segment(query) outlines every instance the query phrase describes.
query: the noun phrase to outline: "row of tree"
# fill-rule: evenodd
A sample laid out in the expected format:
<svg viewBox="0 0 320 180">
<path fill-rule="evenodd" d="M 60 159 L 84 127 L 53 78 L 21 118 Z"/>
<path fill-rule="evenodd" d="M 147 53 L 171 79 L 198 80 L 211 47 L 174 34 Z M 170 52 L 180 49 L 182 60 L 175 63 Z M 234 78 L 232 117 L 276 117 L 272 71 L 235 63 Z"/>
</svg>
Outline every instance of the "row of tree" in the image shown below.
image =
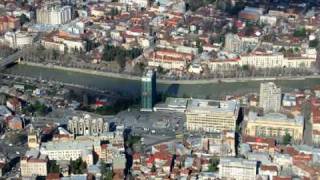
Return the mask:
<svg viewBox="0 0 320 180">
<path fill-rule="evenodd" d="M 103 60 L 106 61 L 117 61 L 121 67 L 124 67 L 127 60 L 131 60 L 134 59 L 142 54 L 142 49 L 138 48 L 133 48 L 128 50 L 122 47 L 114 46 L 110 45 L 106 45 L 104 48 L 103 53 Z"/>
</svg>

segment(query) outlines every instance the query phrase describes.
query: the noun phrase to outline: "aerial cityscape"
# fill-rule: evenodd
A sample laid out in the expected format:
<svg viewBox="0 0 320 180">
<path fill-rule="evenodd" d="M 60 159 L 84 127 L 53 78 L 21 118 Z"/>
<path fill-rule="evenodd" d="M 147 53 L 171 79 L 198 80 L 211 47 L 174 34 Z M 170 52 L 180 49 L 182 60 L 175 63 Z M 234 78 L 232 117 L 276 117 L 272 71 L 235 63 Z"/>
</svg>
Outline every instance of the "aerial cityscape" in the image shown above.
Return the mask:
<svg viewBox="0 0 320 180">
<path fill-rule="evenodd" d="M 0 0 L 0 179 L 43 180 L 229 180 L 320 180 L 320 1 L 316 0 Z"/>
</svg>

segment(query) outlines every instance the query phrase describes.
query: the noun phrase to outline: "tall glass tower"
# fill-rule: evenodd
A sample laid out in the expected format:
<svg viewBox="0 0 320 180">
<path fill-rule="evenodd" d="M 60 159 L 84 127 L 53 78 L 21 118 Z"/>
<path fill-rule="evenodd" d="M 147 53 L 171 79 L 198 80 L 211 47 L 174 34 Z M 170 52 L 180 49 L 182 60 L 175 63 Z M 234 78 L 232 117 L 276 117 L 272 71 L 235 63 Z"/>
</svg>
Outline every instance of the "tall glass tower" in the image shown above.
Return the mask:
<svg viewBox="0 0 320 180">
<path fill-rule="evenodd" d="M 152 70 L 148 70 L 142 78 L 141 97 L 141 111 L 153 111 L 153 107 L 155 103 L 156 97 L 156 73 Z"/>
</svg>

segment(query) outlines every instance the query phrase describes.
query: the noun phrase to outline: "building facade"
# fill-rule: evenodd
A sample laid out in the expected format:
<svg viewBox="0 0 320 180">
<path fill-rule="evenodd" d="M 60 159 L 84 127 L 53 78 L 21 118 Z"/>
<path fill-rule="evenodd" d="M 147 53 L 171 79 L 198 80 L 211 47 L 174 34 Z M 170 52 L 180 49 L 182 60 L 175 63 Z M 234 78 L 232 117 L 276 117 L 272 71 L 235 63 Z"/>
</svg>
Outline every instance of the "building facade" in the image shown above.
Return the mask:
<svg viewBox="0 0 320 180">
<path fill-rule="evenodd" d="M 288 115 L 277 113 L 271 113 L 265 114 L 262 116 L 257 116 L 259 115 L 255 112 L 249 112 L 247 119 L 247 121 L 246 134 L 252 136 L 265 137 L 269 137 L 276 138 L 280 139 L 287 134 L 291 136 L 293 140 L 298 142 L 302 140 L 303 136 L 304 122 L 304 120 L 302 116 L 288 117 Z"/>
<path fill-rule="evenodd" d="M 154 71 L 152 70 L 148 70 L 145 75 L 145 76 L 142 77 L 141 98 L 141 111 L 152 111 L 155 103 L 156 97 L 156 75 Z"/>
<path fill-rule="evenodd" d="M 259 107 L 263 108 L 264 112 L 277 112 L 280 110 L 281 100 L 281 89 L 276 86 L 273 82 L 269 82 L 265 83 L 261 83 L 260 86 L 259 106 Z"/>
<path fill-rule="evenodd" d="M 39 155 L 41 154 L 37 151 L 27 151 L 26 155 L 21 158 L 20 163 L 21 176 L 24 177 L 43 176 L 47 176 L 48 170 L 47 172 L 48 160 L 47 156 L 43 155 Z"/>
<path fill-rule="evenodd" d="M 256 179 L 257 171 L 257 161 L 254 161 L 237 158 L 229 157 L 220 158 L 219 177 L 223 179 L 228 179 L 247 180 L 254 180 Z"/>
<path fill-rule="evenodd" d="M 101 153 L 101 151 L 100 140 L 77 140 L 65 141 L 61 140 L 63 141 L 53 141 L 41 144 L 40 150 L 41 154 L 47 155 L 50 160 L 55 160 L 59 161 L 64 160 L 71 160 L 69 159 L 75 160 L 81 157 L 88 165 L 92 165 L 93 163 L 93 153 L 96 152 L 99 157 Z"/>
<path fill-rule="evenodd" d="M 85 115 L 77 116 L 73 116 L 68 122 L 68 129 L 72 134 L 79 135 L 84 135 L 88 136 L 93 135 L 99 135 L 109 130 L 105 127 L 105 124 L 102 118 L 94 118 L 88 114 L 83 114 Z"/>
<path fill-rule="evenodd" d="M 71 7 L 69 6 L 65 6 L 61 7 L 60 5 L 48 5 L 36 10 L 36 13 L 37 19 L 36 19 L 38 24 L 42 24 L 57 25 L 64 24 L 72 20 Z"/>
<path fill-rule="evenodd" d="M 242 43 L 240 37 L 238 35 L 230 33 L 228 33 L 227 35 L 226 33 L 225 40 L 225 46 L 224 48 L 226 51 L 238 53 L 242 52 Z"/>
<path fill-rule="evenodd" d="M 191 99 L 188 103 L 186 112 L 187 130 L 192 131 L 218 132 L 226 130 L 235 131 L 236 125 L 236 121 L 238 117 L 239 113 L 239 101 L 219 101 L 209 100 Z"/>
</svg>

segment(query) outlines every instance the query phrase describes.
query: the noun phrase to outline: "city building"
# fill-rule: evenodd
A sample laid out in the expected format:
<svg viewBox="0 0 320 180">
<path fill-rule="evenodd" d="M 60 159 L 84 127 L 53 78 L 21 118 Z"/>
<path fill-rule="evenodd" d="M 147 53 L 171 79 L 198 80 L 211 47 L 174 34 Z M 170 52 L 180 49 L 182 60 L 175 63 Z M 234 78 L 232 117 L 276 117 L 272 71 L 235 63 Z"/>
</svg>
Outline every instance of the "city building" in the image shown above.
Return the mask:
<svg viewBox="0 0 320 180">
<path fill-rule="evenodd" d="M 158 67 L 160 66 L 165 69 L 176 69 L 181 70 L 187 67 L 188 62 L 192 61 L 193 57 L 194 57 L 192 53 L 188 52 L 181 52 L 177 50 L 165 49 L 158 49 L 148 55 L 148 66 L 154 67 Z"/>
<path fill-rule="evenodd" d="M 29 132 L 28 135 L 28 148 L 32 149 L 34 148 L 38 148 L 39 146 L 39 138 L 37 133 L 34 129 L 33 126 L 30 126 Z"/>
<path fill-rule="evenodd" d="M 153 111 L 153 107 L 155 103 L 157 95 L 156 90 L 156 73 L 152 70 L 148 70 L 144 76 L 142 78 L 141 97 L 141 111 Z"/>
<path fill-rule="evenodd" d="M 22 157 L 20 161 L 21 176 L 24 177 L 45 176 L 47 176 L 48 170 L 47 171 L 48 165 L 48 159 L 46 155 L 42 155 L 38 150 L 32 149 L 34 150 L 27 151 L 25 156 Z"/>
<path fill-rule="evenodd" d="M 238 53 L 242 52 L 242 43 L 240 37 L 238 35 L 230 33 L 229 33 L 225 35 L 225 46 L 224 48 L 226 51 Z"/>
<path fill-rule="evenodd" d="M 312 140 L 314 144 L 320 144 L 320 102 L 319 100 L 314 98 L 314 99 L 311 100 L 311 114 L 312 132 Z"/>
<path fill-rule="evenodd" d="M 72 134 L 79 135 L 88 135 L 86 136 L 95 135 L 99 135 L 109 130 L 108 129 L 106 126 L 102 118 L 95 118 L 91 116 L 88 114 L 84 114 L 79 116 L 74 116 L 70 119 L 68 121 L 68 129 Z"/>
<path fill-rule="evenodd" d="M 269 82 L 265 83 L 261 83 L 260 86 L 259 106 L 259 107 L 263 108 L 264 112 L 277 112 L 280 110 L 281 100 L 281 89 L 276 86 L 273 82 Z"/>
<path fill-rule="evenodd" d="M 276 138 L 280 139 L 288 133 L 292 138 L 295 141 L 301 141 L 303 137 L 304 121 L 304 120 L 303 116 L 299 115 L 292 117 L 293 115 L 289 115 L 278 113 L 269 113 L 265 114 L 262 116 L 255 112 L 250 111 L 247 117 L 247 119 L 246 134 L 252 136 L 265 137 L 269 137 Z"/>
<path fill-rule="evenodd" d="M 184 113 L 186 111 L 188 100 L 187 98 L 177 98 L 167 97 L 165 103 L 163 103 L 155 105 L 154 110 L 155 111 L 175 112 L 180 112 Z"/>
<path fill-rule="evenodd" d="M 29 45 L 32 45 L 34 38 L 35 37 L 31 34 L 26 32 L 22 32 L 20 31 L 18 32 L 7 32 L 4 36 L 5 41 L 7 42 L 10 47 L 15 48 L 22 48 Z"/>
<path fill-rule="evenodd" d="M 135 5 L 141 8 L 147 8 L 149 4 L 149 1 L 147 0 L 119 0 L 120 3 L 123 3 L 127 5 L 133 6 Z"/>
<path fill-rule="evenodd" d="M 50 160 L 55 160 L 59 161 L 64 160 L 71 160 L 69 159 L 75 160 L 79 158 L 80 157 L 89 165 L 93 164 L 93 160 L 94 152 L 99 156 L 101 152 L 100 140 L 74 140 L 66 141 L 62 140 L 60 141 L 53 141 L 45 143 L 42 143 L 40 149 L 41 154 L 47 155 Z"/>
<path fill-rule="evenodd" d="M 239 111 L 239 102 L 234 100 L 226 101 L 205 100 L 197 99 L 192 99 L 188 101 L 186 113 L 187 130 L 191 131 L 212 132 L 219 132 L 227 130 L 235 131 L 236 125 L 236 120 L 238 119 Z"/>
<path fill-rule="evenodd" d="M 223 179 L 228 179 L 247 180 L 254 180 L 256 179 L 257 171 L 257 161 L 254 161 L 237 158 L 229 157 L 222 157 L 224 158 L 220 158 L 219 173 L 219 177 Z"/>
<path fill-rule="evenodd" d="M 49 5 L 45 5 L 45 6 L 38 9 L 37 8 L 36 14 L 37 18 L 36 19 L 38 24 L 39 24 L 58 25 L 67 23 L 67 22 L 71 21 L 72 17 L 71 11 L 71 7 L 69 6 L 62 6 L 55 4 L 51 4 Z"/>
<path fill-rule="evenodd" d="M 20 22 L 19 18 L 18 18 L 11 16 L 0 16 L 0 33 L 4 33 L 9 30 L 14 30 L 19 28 L 20 26 Z"/>
</svg>

